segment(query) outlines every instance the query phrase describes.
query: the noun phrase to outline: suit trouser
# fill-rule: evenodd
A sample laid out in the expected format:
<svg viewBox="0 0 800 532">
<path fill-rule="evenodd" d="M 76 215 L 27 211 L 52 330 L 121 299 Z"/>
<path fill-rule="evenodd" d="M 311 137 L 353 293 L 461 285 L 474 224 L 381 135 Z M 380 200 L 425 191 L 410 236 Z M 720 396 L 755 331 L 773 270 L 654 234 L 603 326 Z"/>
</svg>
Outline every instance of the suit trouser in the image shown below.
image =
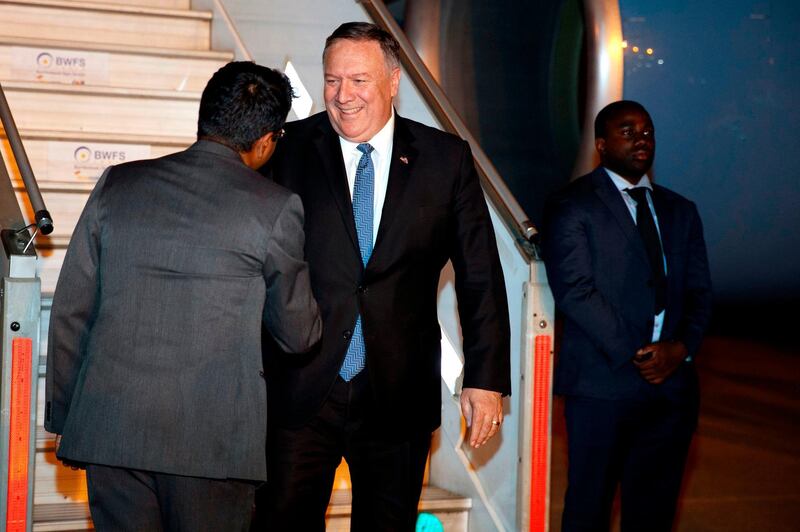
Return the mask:
<svg viewBox="0 0 800 532">
<path fill-rule="evenodd" d="M 257 515 L 253 530 L 295 530 L 308 532 L 325 531 L 325 514 L 330 498 L 336 470 L 343 456 L 348 464 L 352 486 L 351 530 L 369 532 L 414 530 L 426 461 L 431 441 L 430 433 L 411 436 L 389 437 L 370 429 L 364 415 L 371 397 L 366 370 L 347 383 L 339 377 L 322 407 L 312 420 L 300 428 L 268 427 L 268 481 L 257 493 Z"/>
<path fill-rule="evenodd" d="M 621 516 L 621 531 L 626 532 L 668 532 L 672 526 L 685 463 L 698 415 L 698 397 L 696 388 L 677 403 L 654 392 L 649 398 L 630 400 L 608 400 L 571 396 L 566 398 L 565 411 L 568 440 L 568 485 L 562 522 L 562 531 L 608 531 L 616 485 L 620 484 Z"/>
<path fill-rule="evenodd" d="M 197 478 L 89 464 L 87 468 L 87 483 L 90 509 L 95 528 L 99 532 L 158 532 L 162 531 L 179 532 L 240 532 L 249 530 L 256 483 L 246 481 Z"/>
</svg>

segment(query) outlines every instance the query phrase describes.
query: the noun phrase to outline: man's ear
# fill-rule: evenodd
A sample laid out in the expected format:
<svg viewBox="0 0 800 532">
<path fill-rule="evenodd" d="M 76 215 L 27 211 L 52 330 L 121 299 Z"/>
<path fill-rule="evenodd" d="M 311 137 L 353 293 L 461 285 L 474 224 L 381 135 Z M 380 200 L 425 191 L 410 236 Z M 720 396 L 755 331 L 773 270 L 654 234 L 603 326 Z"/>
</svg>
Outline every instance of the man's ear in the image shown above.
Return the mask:
<svg viewBox="0 0 800 532">
<path fill-rule="evenodd" d="M 258 169 L 266 163 L 271 156 L 274 149 L 273 132 L 269 132 L 258 139 L 254 142 L 250 150 L 246 152 L 240 152 L 240 156 L 245 164 L 251 168 Z"/>
<path fill-rule="evenodd" d="M 605 139 L 601 138 L 597 138 L 596 140 L 595 138 L 595 145 L 597 152 L 601 155 L 605 153 Z"/>
<path fill-rule="evenodd" d="M 399 89 L 400 78 L 401 72 L 400 68 L 393 68 L 390 74 L 391 95 L 393 98 L 397 96 Z"/>
<path fill-rule="evenodd" d="M 259 138 L 253 146 L 258 148 L 257 154 L 258 152 L 259 157 L 263 157 L 267 153 L 269 152 L 272 147 L 274 132 L 268 132 L 268 133 Z"/>
</svg>

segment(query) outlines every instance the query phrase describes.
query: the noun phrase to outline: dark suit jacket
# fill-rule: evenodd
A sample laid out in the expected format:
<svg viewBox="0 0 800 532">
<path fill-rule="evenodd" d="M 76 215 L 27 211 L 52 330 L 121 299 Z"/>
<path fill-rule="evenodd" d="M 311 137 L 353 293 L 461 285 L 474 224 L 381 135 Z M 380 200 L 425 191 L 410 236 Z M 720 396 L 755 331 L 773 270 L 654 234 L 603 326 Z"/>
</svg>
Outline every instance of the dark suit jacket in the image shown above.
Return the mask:
<svg viewBox="0 0 800 532">
<path fill-rule="evenodd" d="M 573 182 L 552 198 L 548 205 L 543 232 L 543 250 L 548 277 L 557 307 L 564 315 L 563 337 L 555 379 L 556 393 L 604 398 L 632 397 L 652 387 L 640 375 L 632 361 L 637 349 L 651 342 L 655 293 L 645 247 L 624 201 L 605 170 L 599 168 Z M 701 222 L 695 204 L 660 185 L 653 185 L 653 199 L 667 263 L 667 290 L 666 313 L 660 340 L 678 340 L 684 342 L 691 356 L 696 354 L 710 317 L 711 299 L 711 284 Z M 660 387 L 667 393 L 677 396 L 694 383 L 694 366 L 686 362 Z"/>
<path fill-rule="evenodd" d="M 314 293 L 320 305 L 325 329 L 319 355 L 303 366 L 275 356 L 269 374 L 270 418 L 291 426 L 301 424 L 318 410 L 335 382 L 359 311 L 361 315 L 367 354 L 366 366 L 373 396 L 373 412 L 367 416 L 384 428 L 405 431 L 431 431 L 439 425 L 441 404 L 440 331 L 437 316 L 437 295 L 440 272 L 449 258 L 453 262 L 466 361 L 463 385 L 510 393 L 509 346 L 509 325 L 504 281 L 492 226 L 468 145 L 459 138 L 397 116 L 387 192 L 373 253 L 365 270 L 360 259 L 349 190 L 338 137 L 324 112 L 290 124 L 273 160 L 273 178 L 301 196 L 306 210 L 306 250 Z"/>
<path fill-rule="evenodd" d="M 154 160 L 129 163 L 110 168 L 98 182 L 75 229 L 56 288 L 51 314 L 47 369 L 45 429 L 64 436 L 58 457 L 74 461 L 199 477 L 265 480 L 266 470 L 264 453 L 266 404 L 261 351 L 262 321 L 286 351 L 306 351 L 321 335 L 321 322 L 310 288 L 307 264 L 303 260 L 303 213 L 300 199 L 244 165 L 236 152 L 215 142 L 199 141 L 183 152 Z"/>
</svg>

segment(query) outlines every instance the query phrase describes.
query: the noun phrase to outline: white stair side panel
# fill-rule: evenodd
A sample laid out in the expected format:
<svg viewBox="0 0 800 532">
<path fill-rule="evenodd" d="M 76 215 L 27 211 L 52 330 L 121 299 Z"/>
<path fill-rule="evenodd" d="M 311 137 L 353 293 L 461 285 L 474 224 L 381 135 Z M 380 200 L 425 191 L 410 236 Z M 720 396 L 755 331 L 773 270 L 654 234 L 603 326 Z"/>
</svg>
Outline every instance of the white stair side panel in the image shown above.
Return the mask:
<svg viewBox="0 0 800 532">
<path fill-rule="evenodd" d="M 84 10 L 70 7 L 69 2 L 50 5 L 0 3 L 0 35 L 11 37 L 60 39 L 75 42 L 111 43 L 195 50 L 208 50 L 210 46 L 210 20 L 186 11 L 186 16 L 179 16 L 180 11 L 157 14 L 107 10 Z"/>
<path fill-rule="evenodd" d="M 35 82 L 37 76 L 47 75 L 48 69 L 44 69 L 36 64 L 35 60 L 29 58 L 40 52 L 57 56 L 61 53 L 66 59 L 79 58 L 87 62 L 95 60 L 103 63 L 102 74 L 86 74 L 86 68 L 77 67 L 62 78 L 66 84 L 75 83 L 96 86 L 201 92 L 214 72 L 228 61 L 215 58 L 189 57 L 172 57 L 160 55 L 113 52 L 73 50 L 48 46 L 45 41 L 40 47 L 33 44 L 23 46 L 6 43 L 0 44 L 0 80 L 27 81 Z M 18 59 L 15 64 L 14 54 L 18 56 L 25 56 L 25 60 Z"/>
<path fill-rule="evenodd" d="M 5 92 L 19 129 L 53 130 L 113 134 L 129 134 L 192 137 L 196 136 L 196 124 L 199 105 L 199 95 L 160 94 L 131 91 L 128 95 L 123 91 L 93 91 L 80 87 L 64 86 L 46 90 L 31 90 L 35 84 L 22 85 L 5 83 Z"/>
</svg>

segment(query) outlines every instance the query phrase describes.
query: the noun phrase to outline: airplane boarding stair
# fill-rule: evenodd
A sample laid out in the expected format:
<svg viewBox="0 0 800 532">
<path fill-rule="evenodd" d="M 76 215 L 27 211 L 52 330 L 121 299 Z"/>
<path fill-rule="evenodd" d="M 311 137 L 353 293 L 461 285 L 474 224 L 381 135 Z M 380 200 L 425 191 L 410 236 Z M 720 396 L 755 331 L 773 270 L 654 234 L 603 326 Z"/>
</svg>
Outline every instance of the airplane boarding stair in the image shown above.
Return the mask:
<svg viewBox="0 0 800 532">
<path fill-rule="evenodd" d="M 0 0 L 0 79 L 33 169 L 54 222 L 53 234 L 36 237 L 37 270 L 41 283 L 41 345 L 35 361 L 39 368 L 32 530 L 90 530 L 84 474 L 62 466 L 55 458 L 53 436 L 42 429 L 47 325 L 52 295 L 68 242 L 88 195 L 105 166 L 131 160 L 161 156 L 185 148 L 194 141 L 200 93 L 213 72 L 230 60 L 255 58 L 259 63 L 283 69 L 289 59 L 310 96 L 312 112 L 321 111 L 321 51 L 325 36 L 346 20 L 375 20 L 401 37 L 401 30 L 389 27 L 382 2 L 343 0 L 260 1 L 256 0 L 108 0 L 97 2 L 71 0 Z M 484 154 L 473 145 L 492 214 L 505 273 L 512 323 L 512 396 L 506 400 L 506 421 L 501 435 L 483 449 L 474 451 L 462 444 L 463 429 L 458 408 L 458 376 L 461 370 L 460 335 L 451 268 L 445 271 L 440 282 L 440 319 L 443 331 L 443 366 L 449 368 L 443 379 L 443 426 L 436 436 L 420 510 L 436 515 L 447 531 L 544 530 L 546 525 L 534 525 L 538 509 L 546 507 L 549 464 L 549 376 L 552 353 L 552 304 L 542 266 L 529 239 L 534 229 L 520 224 L 521 209 L 504 195 L 502 181 Z M 399 114 L 465 136 L 466 130 L 425 75 L 424 66 L 412 51 L 404 50 L 404 78 L 397 104 Z M 349 480 L 344 466 L 338 476 L 328 515 L 328 530 L 349 530 Z M 0 133 L 0 150 L 27 224 L 34 217 L 4 132 Z"/>
</svg>

